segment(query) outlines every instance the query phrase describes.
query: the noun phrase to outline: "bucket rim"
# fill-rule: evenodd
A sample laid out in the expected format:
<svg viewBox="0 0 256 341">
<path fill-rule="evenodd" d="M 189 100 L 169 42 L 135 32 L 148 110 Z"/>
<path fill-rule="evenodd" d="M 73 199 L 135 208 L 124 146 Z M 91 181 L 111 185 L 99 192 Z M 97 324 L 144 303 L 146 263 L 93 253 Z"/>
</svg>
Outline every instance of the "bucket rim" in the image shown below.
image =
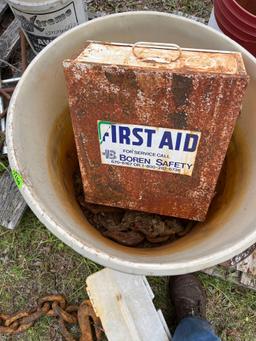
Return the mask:
<svg viewBox="0 0 256 341">
<path fill-rule="evenodd" d="M 256 15 L 255 15 L 248 11 L 238 3 L 237 2 L 236 0 L 224 0 L 226 1 L 220 0 L 213 0 L 214 8 L 218 2 L 222 4 L 221 5 L 226 7 L 229 11 L 234 12 L 234 9 L 237 16 L 242 21 L 248 25 L 255 27 L 255 25 Z"/>
<path fill-rule="evenodd" d="M 227 260 L 240 253 L 253 244 L 256 240 L 256 229 L 238 242 L 218 251 L 215 251 L 206 256 L 195 256 L 194 258 L 168 263 L 161 263 L 157 262 L 145 263 L 141 261 L 133 261 L 111 255 L 101 249 L 97 249 L 88 243 L 86 244 L 76 235 L 64 229 L 56 220 L 56 219 L 47 212 L 39 197 L 33 193 L 32 186 L 29 182 L 24 181 L 23 187 L 20 189 L 21 193 L 34 213 L 43 224 L 55 235 L 66 244 L 83 256 L 88 258 L 104 266 L 123 272 L 141 275 L 153 275 L 158 276 L 180 274 L 201 270 L 212 266 Z M 25 82 L 30 72 L 38 62 L 42 55 L 47 54 L 49 50 L 55 48 L 58 43 L 72 32 L 79 31 L 82 27 L 86 27 L 93 24 L 97 21 L 105 21 L 109 18 L 136 15 L 138 16 L 145 15 L 149 17 L 155 15 L 178 19 L 182 22 L 189 22 L 196 26 L 201 27 L 215 33 L 217 37 L 224 37 L 227 41 L 231 41 L 235 49 L 241 52 L 256 64 L 256 58 L 237 43 L 230 38 L 210 27 L 190 19 L 171 14 L 154 11 L 131 11 L 104 16 L 82 24 L 61 35 L 47 46 L 35 57 L 26 70 L 17 85 L 11 100 L 8 111 L 7 124 L 7 140 L 8 156 L 11 169 L 14 169 L 22 174 L 22 167 L 18 158 L 17 151 L 15 147 L 14 134 L 15 109 L 16 103 L 20 90 Z"/>
<path fill-rule="evenodd" d="M 247 10 L 242 6 L 235 0 L 230 0 L 233 1 L 234 6 L 235 6 L 245 14 L 249 16 L 247 17 L 250 17 L 255 20 L 256 20 L 256 15 L 255 15 L 249 11 Z M 228 1 L 227 2 L 228 4 Z"/>
<path fill-rule="evenodd" d="M 235 38 L 239 39 L 241 41 L 250 43 L 254 43 L 256 39 L 256 34 L 253 36 L 241 30 L 238 30 L 236 26 L 228 19 L 230 18 L 225 17 L 224 16 L 225 20 L 223 20 L 223 16 L 219 7 L 216 5 L 214 9 L 214 13 L 216 21 L 218 25 L 222 30 L 223 32 L 228 34 Z"/>
<path fill-rule="evenodd" d="M 231 24 L 233 27 L 234 23 L 238 25 L 234 28 L 238 29 L 237 26 L 239 26 L 239 31 L 241 31 L 241 33 L 246 34 L 252 37 L 252 39 L 256 37 L 256 19 L 255 17 L 254 23 L 246 21 L 240 13 L 237 13 L 232 10 L 233 9 L 229 7 L 229 4 L 222 0 L 219 0 L 219 2 L 216 2 L 214 6 L 214 12 L 218 11 L 219 17 L 225 18 L 225 20 Z"/>
</svg>

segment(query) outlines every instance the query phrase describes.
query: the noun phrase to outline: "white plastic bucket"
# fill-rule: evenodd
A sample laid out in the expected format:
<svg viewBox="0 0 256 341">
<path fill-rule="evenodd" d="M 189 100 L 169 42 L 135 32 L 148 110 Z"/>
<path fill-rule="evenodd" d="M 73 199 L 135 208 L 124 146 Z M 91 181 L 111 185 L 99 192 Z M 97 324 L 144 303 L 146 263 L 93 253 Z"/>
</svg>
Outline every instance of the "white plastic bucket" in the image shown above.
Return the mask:
<svg viewBox="0 0 256 341">
<path fill-rule="evenodd" d="M 16 18 L 20 21 L 21 27 L 25 34 L 31 46 L 35 53 L 39 52 L 54 39 L 58 36 L 72 28 L 88 20 L 87 13 L 87 7 L 86 0 L 11 0 L 7 0 Z"/>
<path fill-rule="evenodd" d="M 64 34 L 45 48 L 30 64 L 16 88 L 9 107 L 7 127 L 7 138 L 8 152 L 11 168 L 20 173 L 24 181 L 21 191 L 28 204 L 40 220 L 57 236 L 80 254 L 110 268 L 135 274 L 161 275 L 186 273 L 206 268 L 226 260 L 244 250 L 256 241 L 256 148 L 255 144 L 256 124 L 256 59 L 243 48 L 226 36 L 204 25 L 185 18 L 157 12 L 130 12 L 103 17 L 79 26 Z M 105 238 L 87 222 L 76 201 L 72 187 L 70 158 L 74 155 L 72 130 L 67 110 L 68 106 L 62 61 L 77 53 L 84 46 L 87 39 L 128 42 L 143 41 L 152 41 L 174 43 L 184 47 L 241 51 L 251 80 L 229 153 L 226 180 L 225 185 L 206 222 L 197 225 L 189 234 L 173 243 L 152 249 L 142 249 L 125 247 Z"/>
<path fill-rule="evenodd" d="M 210 18 L 208 24 L 211 27 L 220 32 L 222 32 L 217 23 L 214 13 L 214 7 L 211 12 Z"/>
</svg>

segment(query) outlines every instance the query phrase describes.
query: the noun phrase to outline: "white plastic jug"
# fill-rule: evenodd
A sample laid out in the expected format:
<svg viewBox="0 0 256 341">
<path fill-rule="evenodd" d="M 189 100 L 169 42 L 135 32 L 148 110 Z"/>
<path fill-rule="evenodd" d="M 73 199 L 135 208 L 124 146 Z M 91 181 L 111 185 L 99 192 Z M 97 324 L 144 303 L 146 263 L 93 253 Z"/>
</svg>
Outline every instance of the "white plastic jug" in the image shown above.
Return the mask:
<svg viewBox="0 0 256 341">
<path fill-rule="evenodd" d="M 7 0 L 16 18 L 20 21 L 21 27 L 35 53 L 39 52 L 55 38 L 68 30 L 88 20 L 87 13 L 87 5 L 86 0 L 11 0 Z"/>
</svg>

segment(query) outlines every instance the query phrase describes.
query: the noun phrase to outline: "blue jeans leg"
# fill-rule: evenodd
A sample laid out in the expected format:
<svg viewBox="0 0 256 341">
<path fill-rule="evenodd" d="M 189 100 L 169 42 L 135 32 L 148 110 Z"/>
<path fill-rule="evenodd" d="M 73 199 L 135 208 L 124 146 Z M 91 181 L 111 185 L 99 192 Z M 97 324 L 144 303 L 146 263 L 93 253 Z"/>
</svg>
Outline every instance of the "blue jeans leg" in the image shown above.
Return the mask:
<svg viewBox="0 0 256 341">
<path fill-rule="evenodd" d="M 173 341 L 222 341 L 215 334 L 213 329 L 208 321 L 195 317 L 189 317 L 182 319 L 175 331 L 173 338 Z"/>
</svg>

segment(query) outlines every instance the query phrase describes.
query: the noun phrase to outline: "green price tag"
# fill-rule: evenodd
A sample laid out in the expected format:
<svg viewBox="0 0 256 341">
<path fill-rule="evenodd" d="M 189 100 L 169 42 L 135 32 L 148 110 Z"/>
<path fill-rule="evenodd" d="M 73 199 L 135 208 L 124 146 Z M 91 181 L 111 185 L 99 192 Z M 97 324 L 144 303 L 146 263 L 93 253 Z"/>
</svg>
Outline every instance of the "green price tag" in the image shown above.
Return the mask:
<svg viewBox="0 0 256 341">
<path fill-rule="evenodd" d="M 18 188 L 21 189 L 23 185 L 23 179 L 20 173 L 17 171 L 13 169 L 12 171 L 12 175 L 15 182 Z"/>
</svg>

